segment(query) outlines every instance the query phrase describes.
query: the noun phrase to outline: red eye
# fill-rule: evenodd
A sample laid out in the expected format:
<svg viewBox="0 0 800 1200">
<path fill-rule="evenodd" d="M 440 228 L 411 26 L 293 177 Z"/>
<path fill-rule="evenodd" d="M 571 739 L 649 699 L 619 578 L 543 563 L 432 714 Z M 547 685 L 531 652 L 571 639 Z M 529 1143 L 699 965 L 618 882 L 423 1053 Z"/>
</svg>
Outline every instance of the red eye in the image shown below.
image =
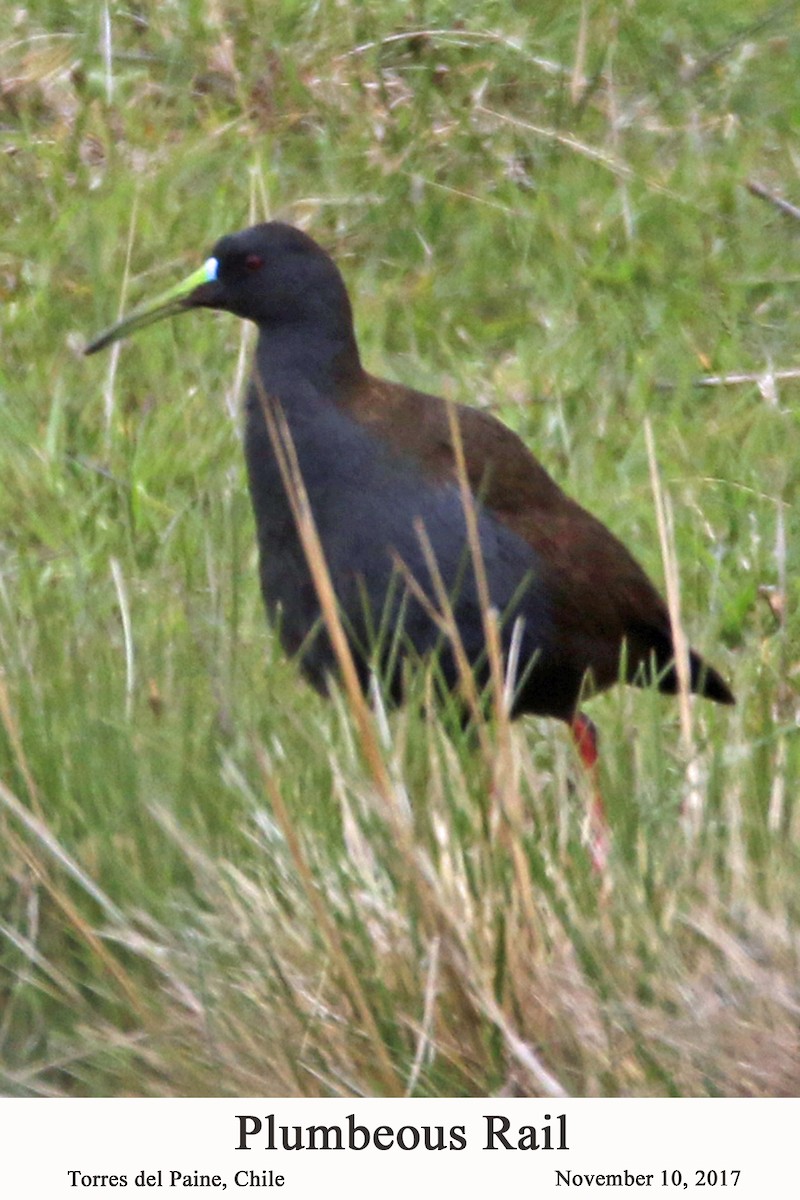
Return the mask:
<svg viewBox="0 0 800 1200">
<path fill-rule="evenodd" d="M 247 271 L 252 272 L 260 270 L 264 263 L 263 258 L 255 254 L 248 254 L 245 259 L 245 267 Z"/>
</svg>

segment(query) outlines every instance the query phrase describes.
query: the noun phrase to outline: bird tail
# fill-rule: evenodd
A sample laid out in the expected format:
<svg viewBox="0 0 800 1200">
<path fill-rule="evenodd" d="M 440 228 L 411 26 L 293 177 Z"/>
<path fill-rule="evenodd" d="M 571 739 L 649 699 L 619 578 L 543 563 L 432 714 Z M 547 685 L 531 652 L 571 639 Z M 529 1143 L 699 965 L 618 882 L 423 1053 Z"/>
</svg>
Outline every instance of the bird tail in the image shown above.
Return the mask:
<svg viewBox="0 0 800 1200">
<path fill-rule="evenodd" d="M 690 679 L 690 691 L 720 704 L 731 705 L 735 704 L 735 697 L 722 676 L 695 651 L 690 648 L 689 655 Z M 654 647 L 656 663 L 658 668 L 657 685 L 659 692 L 675 695 L 679 689 L 677 672 L 674 661 L 674 651 L 671 638 L 663 633 Z"/>
</svg>

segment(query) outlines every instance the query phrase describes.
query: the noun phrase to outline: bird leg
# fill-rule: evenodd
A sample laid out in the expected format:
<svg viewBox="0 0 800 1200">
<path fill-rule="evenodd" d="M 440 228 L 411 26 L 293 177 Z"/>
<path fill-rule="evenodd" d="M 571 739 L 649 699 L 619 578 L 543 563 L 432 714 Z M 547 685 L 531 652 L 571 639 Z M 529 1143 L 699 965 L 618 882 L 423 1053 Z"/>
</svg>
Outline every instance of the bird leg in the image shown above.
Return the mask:
<svg viewBox="0 0 800 1200">
<path fill-rule="evenodd" d="M 592 796 L 588 813 L 588 829 L 589 851 L 595 871 L 602 874 L 605 870 L 610 846 L 610 838 L 605 813 L 605 809 L 599 783 L 598 761 L 599 755 L 597 727 L 585 713 L 577 712 L 570 722 L 570 730 L 581 760 L 589 776 L 592 790 Z"/>
</svg>

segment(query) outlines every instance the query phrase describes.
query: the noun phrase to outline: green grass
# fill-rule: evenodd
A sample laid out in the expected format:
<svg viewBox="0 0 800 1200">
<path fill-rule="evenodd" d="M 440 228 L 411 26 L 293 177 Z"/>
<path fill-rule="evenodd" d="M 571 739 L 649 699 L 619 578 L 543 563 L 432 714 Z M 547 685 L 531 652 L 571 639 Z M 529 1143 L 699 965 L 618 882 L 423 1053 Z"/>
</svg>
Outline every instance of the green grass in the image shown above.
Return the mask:
<svg viewBox="0 0 800 1200">
<path fill-rule="evenodd" d="M 103 50 L 104 5 L 36 1 L 18 12 L 0 41 L 0 289 L 4 326 L 0 397 L 0 1087 L 7 1095 L 384 1094 L 797 1094 L 800 1079 L 797 1043 L 800 815 L 797 382 L 769 373 L 797 369 L 798 224 L 744 188 L 751 177 L 800 204 L 795 137 L 800 110 L 798 6 L 729 0 L 585 5 L 546 4 L 467 3 L 144 3 L 110 12 L 110 49 Z M 613 527 L 659 581 L 663 574 L 644 428 L 653 427 L 661 486 L 672 504 L 684 623 L 693 641 L 733 682 L 740 704 L 728 712 L 697 701 L 683 736 L 674 701 L 621 688 L 589 706 L 603 736 L 602 778 L 615 841 L 605 889 L 591 872 L 580 829 L 587 788 L 562 727 L 529 720 L 470 739 L 418 701 L 378 722 L 372 763 L 345 693 L 325 703 L 304 685 L 264 624 L 236 422 L 243 330 L 233 318 L 198 313 L 146 331 L 106 359 L 82 359 L 84 340 L 128 306 L 193 270 L 219 234 L 271 215 L 301 223 L 336 255 L 352 290 L 363 357 L 373 371 L 497 410 L 572 494 Z M 750 372 L 760 382 L 696 388 L 697 377 Z M 688 795 L 698 808 L 694 830 L 679 815 Z"/>
</svg>

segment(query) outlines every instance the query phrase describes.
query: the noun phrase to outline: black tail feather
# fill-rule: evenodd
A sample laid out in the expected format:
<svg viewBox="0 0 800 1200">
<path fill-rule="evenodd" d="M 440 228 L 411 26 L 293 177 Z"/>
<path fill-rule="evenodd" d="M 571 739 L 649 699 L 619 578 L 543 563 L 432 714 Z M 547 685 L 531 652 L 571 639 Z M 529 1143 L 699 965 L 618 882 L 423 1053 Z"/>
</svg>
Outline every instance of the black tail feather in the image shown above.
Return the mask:
<svg viewBox="0 0 800 1200">
<path fill-rule="evenodd" d="M 690 691 L 720 704 L 731 705 L 735 704 L 735 697 L 721 675 L 698 654 L 694 650 L 690 650 Z M 664 693 L 676 694 L 678 690 L 678 679 L 673 660 L 658 675 L 658 690 Z"/>
<path fill-rule="evenodd" d="M 633 681 L 647 686 L 654 681 L 660 692 L 675 695 L 678 691 L 678 680 L 674 662 L 674 650 L 671 637 L 666 632 L 648 627 L 646 631 L 642 630 L 639 635 L 639 645 L 643 648 L 648 646 L 651 658 L 649 666 L 645 668 L 640 656 L 640 665 Z M 690 649 L 690 691 L 720 704 L 735 705 L 735 698 L 731 690 L 720 674 L 695 651 Z"/>
<path fill-rule="evenodd" d="M 716 670 L 708 664 L 694 651 L 690 649 L 690 671 L 692 691 L 716 702 L 727 705 L 735 705 L 735 696 L 727 684 Z"/>
</svg>

